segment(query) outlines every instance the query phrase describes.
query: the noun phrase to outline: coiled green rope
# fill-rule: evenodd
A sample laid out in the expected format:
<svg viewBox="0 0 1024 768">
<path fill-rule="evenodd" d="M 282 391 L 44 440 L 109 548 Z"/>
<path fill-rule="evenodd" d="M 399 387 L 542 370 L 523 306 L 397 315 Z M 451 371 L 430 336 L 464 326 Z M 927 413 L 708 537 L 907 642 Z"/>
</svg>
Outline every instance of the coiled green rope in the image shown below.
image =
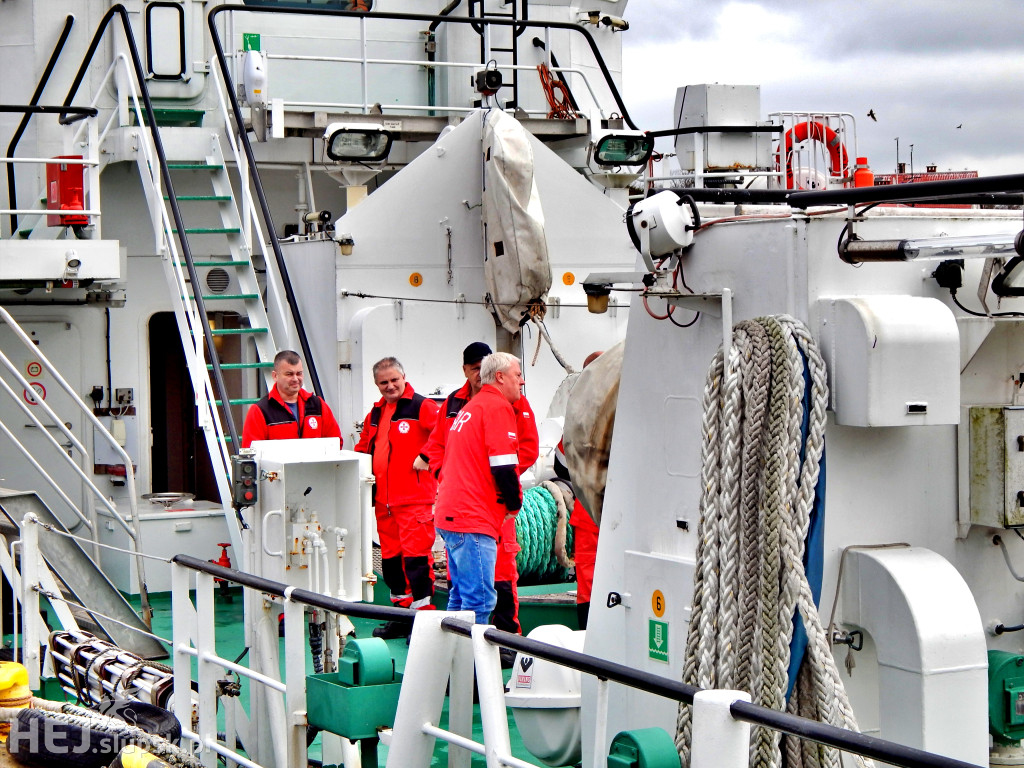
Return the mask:
<svg viewBox="0 0 1024 768">
<path fill-rule="evenodd" d="M 545 484 L 525 490 L 523 497 L 523 503 L 516 519 L 516 530 L 520 551 L 517 556 L 517 566 L 520 584 L 560 583 L 569 580 L 571 563 L 567 554 L 573 552 L 572 529 L 567 523 L 564 504 L 555 495 Z M 560 506 L 565 539 L 564 551 L 560 560 L 558 550 Z"/>
</svg>

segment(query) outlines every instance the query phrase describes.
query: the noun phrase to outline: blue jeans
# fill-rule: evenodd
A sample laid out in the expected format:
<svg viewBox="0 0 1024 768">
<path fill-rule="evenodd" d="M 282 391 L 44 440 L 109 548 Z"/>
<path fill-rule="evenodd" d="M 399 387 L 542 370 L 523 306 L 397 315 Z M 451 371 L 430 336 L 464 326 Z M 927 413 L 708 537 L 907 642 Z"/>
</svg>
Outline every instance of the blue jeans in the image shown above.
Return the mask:
<svg viewBox="0 0 1024 768">
<path fill-rule="evenodd" d="M 436 528 L 444 542 L 447 552 L 450 587 L 447 610 L 474 610 L 477 624 L 487 624 L 497 601 L 497 593 L 494 586 L 494 579 L 497 550 L 497 542 L 493 537 L 477 533 L 454 532 Z"/>
</svg>

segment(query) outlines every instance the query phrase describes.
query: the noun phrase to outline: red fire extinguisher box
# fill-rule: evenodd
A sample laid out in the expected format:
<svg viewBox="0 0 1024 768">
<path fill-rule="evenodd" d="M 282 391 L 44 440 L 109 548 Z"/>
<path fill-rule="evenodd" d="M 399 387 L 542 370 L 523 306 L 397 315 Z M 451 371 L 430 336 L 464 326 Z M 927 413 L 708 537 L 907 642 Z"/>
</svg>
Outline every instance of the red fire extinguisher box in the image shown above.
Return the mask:
<svg viewBox="0 0 1024 768">
<path fill-rule="evenodd" d="M 80 163 L 52 163 L 47 165 L 47 209 L 52 210 L 81 210 L 85 209 L 84 198 L 84 166 Z M 89 224 L 89 216 L 81 214 L 47 214 L 47 226 L 53 227 L 84 226 Z M 71 156 L 58 156 L 54 159 L 82 160 L 81 154 Z"/>
</svg>

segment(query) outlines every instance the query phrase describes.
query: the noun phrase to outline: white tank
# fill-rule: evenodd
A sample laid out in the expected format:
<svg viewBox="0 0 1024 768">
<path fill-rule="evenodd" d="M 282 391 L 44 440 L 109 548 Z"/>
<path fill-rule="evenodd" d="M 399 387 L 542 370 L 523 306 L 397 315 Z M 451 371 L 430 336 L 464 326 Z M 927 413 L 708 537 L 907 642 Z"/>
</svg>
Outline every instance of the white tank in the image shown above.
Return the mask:
<svg viewBox="0 0 1024 768">
<path fill-rule="evenodd" d="M 536 757 L 548 765 L 557 766 L 578 764 L 582 757 L 580 708 L 581 696 L 581 672 L 518 652 L 515 660 L 505 699 L 506 704 L 512 711 L 525 747 Z M 563 625 L 546 625 L 537 627 L 528 634 L 529 638 L 577 652 L 582 652 L 586 631 L 574 631 Z"/>
</svg>

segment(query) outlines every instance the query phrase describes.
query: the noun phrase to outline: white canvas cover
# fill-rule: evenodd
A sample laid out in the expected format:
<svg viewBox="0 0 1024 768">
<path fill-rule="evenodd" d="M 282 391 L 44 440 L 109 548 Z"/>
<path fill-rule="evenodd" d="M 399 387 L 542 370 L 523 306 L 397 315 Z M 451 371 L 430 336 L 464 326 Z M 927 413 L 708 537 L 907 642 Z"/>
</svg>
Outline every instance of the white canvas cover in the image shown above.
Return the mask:
<svg viewBox="0 0 1024 768">
<path fill-rule="evenodd" d="M 585 508 L 596 523 L 600 523 L 607 477 L 608 464 L 624 351 L 624 342 L 619 342 L 586 367 L 579 376 L 569 395 L 565 418 L 563 441 L 565 458 L 575 492 Z"/>
<path fill-rule="evenodd" d="M 486 114 L 483 138 L 484 181 L 482 201 L 485 235 L 485 279 L 498 321 L 511 333 L 516 333 L 528 317 L 531 306 L 542 305 L 552 284 L 543 214 L 534 177 L 533 153 L 526 130 L 516 119 L 499 110 L 492 110 Z"/>
</svg>

